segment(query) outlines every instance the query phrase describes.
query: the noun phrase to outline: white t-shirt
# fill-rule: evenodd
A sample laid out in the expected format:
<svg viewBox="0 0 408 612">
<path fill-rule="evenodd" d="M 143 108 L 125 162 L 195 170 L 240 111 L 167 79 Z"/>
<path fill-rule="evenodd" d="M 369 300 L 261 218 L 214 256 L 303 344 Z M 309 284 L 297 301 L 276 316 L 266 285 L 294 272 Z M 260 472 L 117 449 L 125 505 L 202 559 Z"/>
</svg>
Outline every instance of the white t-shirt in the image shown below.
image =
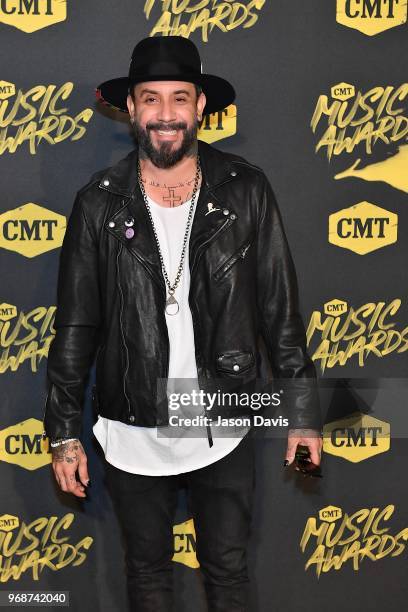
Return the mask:
<svg viewBox="0 0 408 612">
<path fill-rule="evenodd" d="M 129 425 L 122 422 L 99 416 L 93 427 L 93 431 L 104 452 L 106 460 L 116 467 L 128 472 L 147 475 L 168 475 L 182 473 L 200 468 L 219 460 L 233 450 L 249 430 L 247 426 L 235 426 L 234 429 L 217 427 L 217 434 L 213 436 L 213 446 L 210 447 L 205 426 L 192 428 L 176 426 L 153 428 Z M 199 390 L 197 375 L 192 317 L 188 301 L 190 282 L 190 272 L 188 262 L 189 235 L 185 251 L 183 271 L 174 295 L 179 304 L 179 312 L 174 315 L 165 314 L 170 346 L 167 394 L 175 392 L 189 392 L 193 389 Z M 169 281 L 173 285 L 179 263 L 191 200 L 172 208 L 164 207 L 148 198 L 152 216 Z M 191 404 L 173 411 L 169 409 L 169 413 L 187 417 L 203 414 L 204 407 Z M 199 195 L 198 190 L 195 200 L 195 206 Z M 194 214 L 190 226 L 190 234 Z"/>
</svg>

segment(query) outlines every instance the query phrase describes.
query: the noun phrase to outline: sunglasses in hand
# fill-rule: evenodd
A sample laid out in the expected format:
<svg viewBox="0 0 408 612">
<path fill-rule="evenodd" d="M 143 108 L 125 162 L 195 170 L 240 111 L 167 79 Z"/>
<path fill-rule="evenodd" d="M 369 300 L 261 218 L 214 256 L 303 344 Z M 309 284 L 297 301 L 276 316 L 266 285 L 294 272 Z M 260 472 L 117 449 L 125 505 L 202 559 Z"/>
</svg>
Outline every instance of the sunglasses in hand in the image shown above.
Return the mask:
<svg viewBox="0 0 408 612">
<path fill-rule="evenodd" d="M 323 477 L 320 466 L 313 463 L 310 458 L 310 452 L 307 447 L 299 448 L 299 446 L 295 454 L 295 465 L 302 474 L 306 477 L 314 477 L 321 478 Z"/>
</svg>

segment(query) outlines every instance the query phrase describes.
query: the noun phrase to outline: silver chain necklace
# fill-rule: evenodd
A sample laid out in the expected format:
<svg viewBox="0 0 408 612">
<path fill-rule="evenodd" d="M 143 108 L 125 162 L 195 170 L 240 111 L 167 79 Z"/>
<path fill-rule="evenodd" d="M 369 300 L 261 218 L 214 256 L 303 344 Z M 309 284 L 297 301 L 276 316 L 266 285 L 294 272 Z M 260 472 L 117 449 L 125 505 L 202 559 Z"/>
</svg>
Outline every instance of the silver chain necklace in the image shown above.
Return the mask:
<svg viewBox="0 0 408 612">
<path fill-rule="evenodd" d="M 176 315 L 179 311 L 179 304 L 173 295 L 181 277 L 189 229 L 191 224 L 195 202 L 195 197 L 197 192 L 201 169 L 199 155 L 197 153 L 197 162 L 195 179 L 188 216 L 183 242 L 183 246 L 179 265 L 173 286 L 171 286 L 164 264 L 159 241 L 154 224 L 149 204 L 142 179 L 140 163 L 138 160 L 138 179 L 140 187 L 152 226 L 158 250 L 163 273 L 168 290 L 169 296 L 166 301 L 165 308 L 165 312 L 170 315 Z M 168 308 L 174 305 L 178 306 L 175 312 L 168 311 Z"/>
</svg>

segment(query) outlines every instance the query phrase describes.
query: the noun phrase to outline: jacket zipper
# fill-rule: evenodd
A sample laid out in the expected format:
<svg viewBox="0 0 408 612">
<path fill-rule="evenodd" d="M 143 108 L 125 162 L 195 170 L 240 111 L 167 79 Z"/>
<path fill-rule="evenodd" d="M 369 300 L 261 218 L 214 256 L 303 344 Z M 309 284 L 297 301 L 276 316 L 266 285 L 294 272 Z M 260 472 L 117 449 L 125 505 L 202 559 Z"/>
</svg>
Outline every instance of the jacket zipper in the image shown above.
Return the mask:
<svg viewBox="0 0 408 612">
<path fill-rule="evenodd" d="M 167 335 L 166 348 L 166 363 L 165 376 L 166 380 L 168 378 L 169 368 L 169 339 Z"/>
<path fill-rule="evenodd" d="M 97 399 L 97 386 L 96 381 L 95 379 L 95 383 L 92 388 L 92 400 L 94 404 L 95 407 L 99 409 L 99 405 Z M 96 372 L 98 369 L 98 360 L 102 351 L 105 347 L 105 343 L 102 344 L 102 341 L 99 345 L 95 361 Z"/>
<path fill-rule="evenodd" d="M 146 264 L 144 258 L 140 257 L 136 252 L 131 249 L 133 254 L 136 258 L 141 264 L 148 274 L 153 281 L 157 283 L 161 290 L 164 296 L 164 303 L 167 297 L 166 294 L 166 289 L 164 283 L 158 282 L 156 278 L 152 273 L 150 269 Z M 169 341 L 167 337 L 167 345 L 166 349 L 167 357 L 167 363 L 165 372 L 165 376 L 167 379 L 169 368 Z M 163 313 L 165 308 L 164 304 Z M 167 324 L 165 320 L 165 326 Z"/>
<path fill-rule="evenodd" d="M 47 392 L 44 404 L 43 417 L 42 422 L 44 427 L 44 422 L 45 418 L 46 408 L 48 397 L 50 390 L 50 386 L 47 391 Z M 44 440 L 47 436 L 45 429 L 46 428 L 44 428 L 42 433 L 42 437 Z"/>
<path fill-rule="evenodd" d="M 130 417 L 131 412 L 130 401 L 126 391 L 126 379 L 129 366 L 129 354 L 125 339 L 123 328 L 123 294 L 120 282 L 119 263 L 119 256 L 121 253 L 123 246 L 121 242 L 119 247 L 116 260 L 117 274 L 117 285 L 119 290 L 121 303 L 120 304 L 120 318 L 119 316 L 122 339 L 123 343 L 125 347 L 126 355 L 126 366 L 123 379 L 123 386 L 124 394 L 126 398 L 128 406 L 128 412 Z"/>
<path fill-rule="evenodd" d="M 202 248 L 207 244 L 217 237 L 219 233 L 225 230 L 233 221 L 233 220 L 228 217 L 218 230 L 207 239 L 200 247 L 199 251 L 196 255 L 196 257 L 191 268 L 190 275 L 191 279 L 190 288 L 190 294 L 192 293 L 193 285 L 195 281 L 193 274 L 193 272 L 197 266 L 200 258 L 202 254 Z M 194 322 L 198 321 L 195 316 L 195 302 L 193 301 L 193 308 L 190 307 L 192 313 L 193 321 Z M 199 330 L 199 326 L 197 322 L 196 325 L 198 332 Z M 197 351 L 201 355 L 201 351 Z M 229 178 L 228 180 L 223 182 L 228 182 Z"/>
<path fill-rule="evenodd" d="M 230 269 L 236 262 L 240 258 L 244 259 L 247 251 L 251 245 L 252 240 L 250 240 L 240 247 L 237 252 L 233 255 L 231 257 L 224 265 L 221 270 L 215 272 L 214 275 L 215 280 L 220 280 Z"/>
<path fill-rule="evenodd" d="M 203 247 L 209 243 L 214 239 L 232 223 L 233 223 L 233 220 L 228 217 L 221 227 L 213 234 L 203 243 L 200 245 L 199 250 L 193 263 L 191 271 L 191 277 L 193 277 L 193 275 L 194 271 L 197 266 L 202 254 L 203 248 Z"/>
</svg>

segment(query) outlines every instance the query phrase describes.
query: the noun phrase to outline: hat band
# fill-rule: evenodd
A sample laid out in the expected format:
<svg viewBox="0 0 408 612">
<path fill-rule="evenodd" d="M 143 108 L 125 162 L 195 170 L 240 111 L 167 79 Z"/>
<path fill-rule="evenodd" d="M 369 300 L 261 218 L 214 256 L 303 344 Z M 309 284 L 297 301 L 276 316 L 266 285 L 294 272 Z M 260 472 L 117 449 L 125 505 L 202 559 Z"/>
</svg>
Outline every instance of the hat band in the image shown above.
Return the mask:
<svg viewBox="0 0 408 612">
<path fill-rule="evenodd" d="M 138 79 L 144 75 L 147 77 L 155 76 L 178 75 L 182 76 L 187 74 L 190 76 L 196 74 L 199 76 L 201 72 L 190 65 L 189 66 L 173 62 L 163 61 L 158 62 L 154 62 L 144 65 L 140 65 L 133 67 L 131 66 L 129 72 L 129 77 L 130 81 L 134 78 Z"/>
</svg>

